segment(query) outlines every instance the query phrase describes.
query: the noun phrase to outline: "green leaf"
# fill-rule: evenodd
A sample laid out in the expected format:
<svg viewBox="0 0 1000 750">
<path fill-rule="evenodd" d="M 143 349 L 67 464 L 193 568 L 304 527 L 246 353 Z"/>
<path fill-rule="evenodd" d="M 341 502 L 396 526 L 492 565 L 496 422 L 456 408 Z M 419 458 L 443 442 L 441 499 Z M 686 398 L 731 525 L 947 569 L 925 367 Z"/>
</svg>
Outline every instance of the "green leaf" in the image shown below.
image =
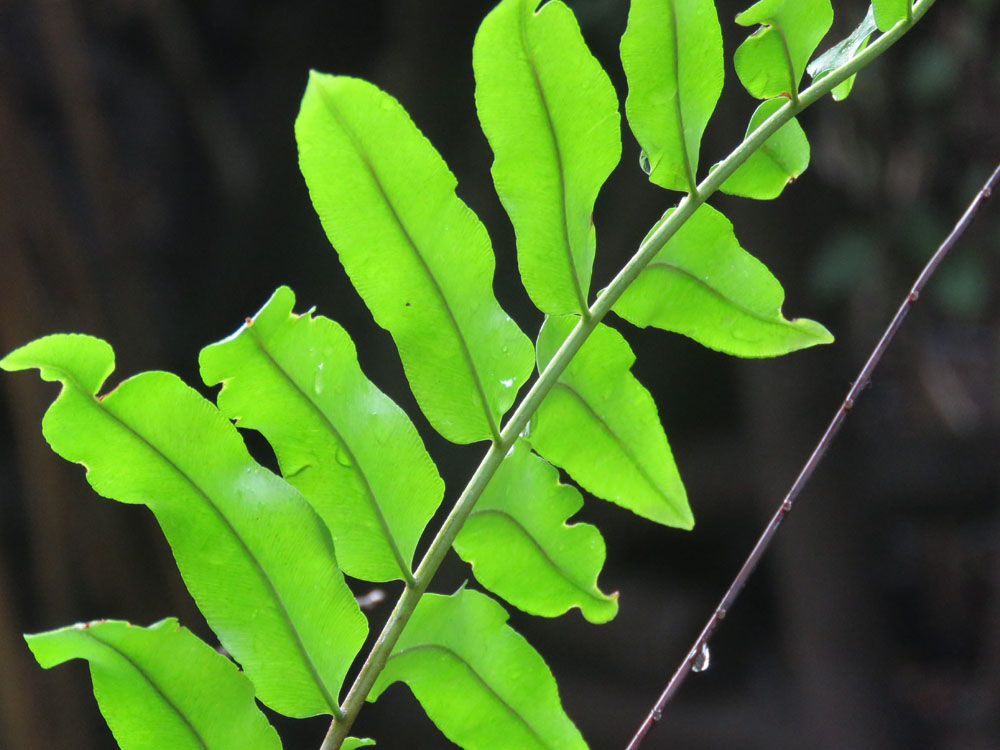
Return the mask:
<svg viewBox="0 0 1000 750">
<path fill-rule="evenodd" d="M 521 279 L 534 304 L 545 313 L 561 314 L 586 310 L 595 248 L 593 208 L 599 191 L 621 156 L 620 121 L 617 97 L 609 78 L 587 48 L 572 11 L 558 0 L 550 0 L 535 12 L 539 0 L 504 0 L 485 18 L 477 34 L 473 50 L 477 108 L 480 122 L 496 157 L 491 171 L 497 191 L 515 229 Z"/>
<path fill-rule="evenodd" d="M 846 64 L 866 48 L 870 37 L 877 27 L 875 21 L 872 6 L 869 9 L 860 25 L 846 38 L 811 62 L 807 67 L 807 72 L 814 80 L 818 80 L 831 71 Z M 850 93 L 856 78 L 856 73 L 836 86 L 830 93 L 835 101 L 840 101 L 846 98 Z"/>
<path fill-rule="evenodd" d="M 43 418 L 43 434 L 56 453 L 87 468 L 87 480 L 100 495 L 126 503 L 147 505 L 156 516 L 173 551 L 183 579 L 213 631 L 254 682 L 260 700 L 280 713 L 298 717 L 339 712 L 337 696 L 346 672 L 366 637 L 367 623 L 338 569 L 331 538 L 323 523 L 296 489 L 253 461 L 235 427 L 211 404 L 173 374 L 153 371 L 133 376 L 102 397 L 95 395 L 114 367 L 114 353 L 105 341 L 88 336 L 67 334 L 44 337 L 10 353 L 0 364 L 6 370 L 39 369 L 44 380 L 62 382 L 62 390 Z"/>
<path fill-rule="evenodd" d="M 508 614 L 500 605 L 482 593 L 464 588 L 451 596 L 424 594 L 367 699 L 374 702 L 389 685 L 400 680 L 409 686 L 430 718 L 451 741 L 468 750 L 573 750 L 587 748 L 582 736 L 561 707 L 555 680 L 542 658 L 520 635 L 506 625 Z"/>
<path fill-rule="evenodd" d="M 899 22 L 906 19 L 910 12 L 910 6 L 911 0 L 872 0 L 872 6 L 875 20 L 880 31 L 887 31 Z"/>
<path fill-rule="evenodd" d="M 780 96 L 788 97 L 798 92 L 799 85 L 809 59 L 832 24 L 833 11 L 829 0 L 762 0 L 736 16 L 736 22 L 742 26 L 762 25 L 742 43 L 735 53 L 735 66 L 737 74 L 751 96 L 762 99 Z"/>
<path fill-rule="evenodd" d="M 626 110 L 629 125 L 648 159 L 650 181 L 668 189 L 688 191 L 695 189 L 701 137 L 721 94 L 724 76 L 722 37 L 714 2 L 710 0 L 631 0 L 627 29 L 621 40 L 621 57 L 629 88 Z"/>
<path fill-rule="evenodd" d="M 95 696 L 121 750 L 233 750 L 279 750 L 282 743 L 255 703 L 253 686 L 234 664 L 171 618 L 142 629 L 122 621 L 105 620 L 24 636 L 38 662 L 46 669 L 78 657 L 89 661 Z"/>
<path fill-rule="evenodd" d="M 557 469 L 533 454 L 526 442 L 519 439 L 488 485 L 454 542 L 454 548 L 462 558 L 473 566 L 477 579 L 487 588 L 528 613 L 545 616 L 559 616 L 575 605 L 591 623 L 606 623 L 618 613 L 617 593 L 609 596 L 598 590 L 596 580 L 605 559 L 605 543 L 596 527 L 582 523 L 567 525 L 565 520 L 582 508 L 583 498 L 575 488 L 560 483 Z"/>
<path fill-rule="evenodd" d="M 534 449 L 550 462 L 564 469 L 588 491 L 658 523 L 688 529 L 694 525 L 684 489 L 651 395 L 629 372 L 636 357 L 622 335 L 608 326 L 598 325 L 565 370 L 530 422 L 528 438 Z M 550 317 L 543 324 L 537 343 L 538 369 L 543 370 L 579 320 L 576 316 Z"/>
<path fill-rule="evenodd" d="M 802 174 L 808 166 L 810 158 L 810 148 L 806 135 L 796 119 L 792 118 L 763 143 L 720 187 L 721 192 L 757 199 L 772 199 L 780 195 L 784 188 Z M 747 132 L 747 137 L 785 104 L 782 99 L 771 99 L 761 103 L 751 118 Z"/>
<path fill-rule="evenodd" d="M 467 443 L 497 437 L 499 417 L 508 410 L 532 370 L 530 341 L 497 303 L 492 289 L 495 262 L 487 232 L 473 212 L 455 194 L 456 178 L 396 100 L 365 81 L 312 72 L 295 127 L 302 173 L 324 228 L 350 278 L 377 322 L 392 334 L 416 400 L 434 428 L 452 442 Z"/>
<path fill-rule="evenodd" d="M 652 326 L 685 335 L 712 349 L 743 357 L 772 357 L 807 347 L 830 342 L 834 339 L 821 324 L 805 319 L 786 320 L 781 311 L 784 295 L 781 285 L 762 263 L 741 247 L 727 218 L 709 205 L 703 204 L 654 257 L 614 306 L 614 311 L 633 324 L 642 327 Z"/>
<path fill-rule="evenodd" d="M 376 744 L 375 740 L 368 738 L 360 739 L 348 737 L 344 741 L 341 746 L 341 750 L 355 750 L 358 748 L 366 746 L 373 746 Z"/>
<path fill-rule="evenodd" d="M 418 538 L 443 498 L 443 483 L 415 428 L 405 413 L 362 374 L 353 342 L 343 328 L 328 318 L 293 314 L 294 293 L 281 286 L 255 317 L 228 339 L 205 348 L 200 355 L 201 374 L 207 384 L 224 383 L 217 399 L 220 409 L 240 426 L 260 430 L 272 445 L 285 478 L 302 493 L 330 528 L 340 565 L 348 575 L 371 581 L 412 578 L 410 565 Z"/>
</svg>

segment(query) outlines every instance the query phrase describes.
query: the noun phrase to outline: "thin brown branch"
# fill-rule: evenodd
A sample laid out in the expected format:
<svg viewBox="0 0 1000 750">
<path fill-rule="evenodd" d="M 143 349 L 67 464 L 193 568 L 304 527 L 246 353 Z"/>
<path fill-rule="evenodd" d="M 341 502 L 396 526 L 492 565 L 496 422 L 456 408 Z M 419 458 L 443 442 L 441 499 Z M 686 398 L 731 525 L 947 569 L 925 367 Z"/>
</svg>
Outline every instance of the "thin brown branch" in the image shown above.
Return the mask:
<svg viewBox="0 0 1000 750">
<path fill-rule="evenodd" d="M 815 471 L 849 412 L 862 392 L 870 382 L 871 376 L 909 311 L 940 264 L 960 238 L 981 206 L 1000 182 L 1000 164 L 992 174 L 970 204 L 961 218 L 924 267 L 856 379 L 812 453 L 765 528 L 756 544 L 684 659 L 633 737 L 625 750 L 638 750 L 645 736 L 660 719 L 665 706 L 678 690 L 691 671 L 700 671 L 707 666 L 708 643 L 725 615 L 731 608 L 770 545 L 786 515 L 790 512 L 798 496 Z"/>
</svg>

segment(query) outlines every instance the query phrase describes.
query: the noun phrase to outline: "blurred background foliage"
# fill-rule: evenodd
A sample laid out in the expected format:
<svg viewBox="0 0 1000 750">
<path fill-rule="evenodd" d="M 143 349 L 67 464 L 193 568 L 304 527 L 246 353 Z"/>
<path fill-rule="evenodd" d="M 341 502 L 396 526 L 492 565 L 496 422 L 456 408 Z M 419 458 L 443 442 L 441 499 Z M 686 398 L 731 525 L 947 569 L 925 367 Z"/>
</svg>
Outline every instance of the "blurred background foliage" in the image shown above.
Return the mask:
<svg viewBox="0 0 1000 750">
<path fill-rule="evenodd" d="M 470 44 L 491 0 L 246 1 L 194 0 L 2 0 L 0 4 L 0 351 L 53 331 L 82 331 L 106 337 L 118 351 L 117 380 L 144 369 L 171 369 L 196 386 L 199 347 L 230 333 L 282 283 L 352 332 L 366 373 L 413 415 L 455 498 L 483 448 L 450 446 L 433 434 L 414 405 L 389 336 L 373 325 L 322 233 L 297 170 L 292 125 L 309 68 L 367 78 L 397 96 L 457 173 L 460 193 L 490 228 L 497 254 L 497 295 L 531 335 L 541 323 L 516 278 L 512 231 L 491 187 L 489 149 L 475 121 Z M 787 289 L 786 314 L 820 319 L 839 337 L 834 345 L 763 362 L 729 359 L 677 337 L 616 322 L 639 353 L 635 372 L 655 395 L 691 499 L 698 526 L 690 533 L 660 528 L 592 498 L 580 516 L 603 529 L 610 553 L 601 588 L 621 591 L 621 614 L 608 626 L 589 626 L 576 612 L 553 622 L 512 613 L 513 622 L 545 656 L 559 680 L 566 708 L 595 748 L 623 747 L 682 656 L 805 458 L 921 265 L 950 228 L 1000 156 L 1000 1 L 940 0 L 913 33 L 862 74 L 846 103 L 821 102 L 801 118 L 812 145 L 812 168 L 777 201 L 765 203 L 722 197 L 712 201 L 732 219 L 742 244 L 768 264 Z M 644 748 L 995 748 L 1000 746 L 1000 509 L 998 500 L 1000 205 L 993 201 L 934 279 L 762 567 L 713 644 L 711 670 L 690 680 Z M 30 375 L 4 375 L 0 385 L 0 748 L 113 748 L 96 708 L 83 662 L 43 673 L 19 635 L 104 616 L 147 624 L 170 614 L 211 638 L 179 579 L 168 549 L 146 509 L 107 502 L 88 489 L 81 469 L 55 458 L 40 435 L 40 418 L 56 389 Z M 675 196 L 649 185 L 638 167 L 638 147 L 626 130 L 623 162 L 598 199 L 596 290 L 607 282 Z M 703 145 L 702 172 L 739 142 L 754 106 L 732 74 L 731 55 L 746 32 L 730 21 L 747 3 L 719 0 L 728 65 L 726 89 Z M 399 685 L 363 713 L 356 732 L 388 748 L 449 746 Z M 575 0 L 584 35 L 625 97 L 617 47 L 626 19 L 626 0 Z M 277 720 L 292 748 L 317 748 L 327 722 Z M 867 3 L 842 0 L 824 49 L 852 31 Z M 434 588 L 450 594 L 470 573 L 452 558 Z M 370 611 L 376 631 L 391 607 L 388 600 Z M 267 447 L 250 436 L 253 451 L 268 464 Z"/>
</svg>

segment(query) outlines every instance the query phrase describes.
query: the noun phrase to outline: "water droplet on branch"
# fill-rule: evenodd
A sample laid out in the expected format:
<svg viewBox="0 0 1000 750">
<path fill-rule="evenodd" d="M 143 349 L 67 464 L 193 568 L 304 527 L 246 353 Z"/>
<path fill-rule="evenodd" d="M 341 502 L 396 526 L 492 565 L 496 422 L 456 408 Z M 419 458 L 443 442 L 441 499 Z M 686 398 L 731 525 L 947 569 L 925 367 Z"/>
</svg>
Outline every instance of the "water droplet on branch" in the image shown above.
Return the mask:
<svg viewBox="0 0 1000 750">
<path fill-rule="evenodd" d="M 695 659 L 692 668 L 692 672 L 700 673 L 708 670 L 710 666 L 710 651 L 707 643 L 703 643 L 699 652 Z"/>
</svg>

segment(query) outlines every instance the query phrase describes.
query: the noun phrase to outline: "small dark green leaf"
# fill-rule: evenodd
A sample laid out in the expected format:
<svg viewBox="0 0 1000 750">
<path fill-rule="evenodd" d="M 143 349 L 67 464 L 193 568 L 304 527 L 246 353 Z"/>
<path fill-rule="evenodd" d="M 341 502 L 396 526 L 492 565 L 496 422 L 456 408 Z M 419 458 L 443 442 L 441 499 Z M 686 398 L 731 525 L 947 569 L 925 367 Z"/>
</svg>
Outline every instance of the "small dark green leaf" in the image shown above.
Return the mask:
<svg viewBox="0 0 1000 750">
<path fill-rule="evenodd" d="M 365 81 L 312 72 L 296 124 L 300 166 L 319 217 L 349 276 L 375 318 L 393 336 L 416 400 L 434 428 L 452 442 L 469 443 L 496 437 L 500 416 L 507 411 L 532 370 L 530 341 L 497 303 L 492 288 L 495 261 L 487 232 L 473 212 L 455 195 L 456 177 L 395 99 Z"/>
<path fill-rule="evenodd" d="M 364 641 L 368 626 L 338 567 L 329 531 L 297 490 L 252 460 L 235 427 L 216 407 L 169 372 L 148 372 L 136 375 L 101 397 L 95 395 L 115 366 L 113 351 L 105 341 L 84 335 L 52 335 L 29 343 L 0 360 L 0 367 L 8 370 L 39 369 L 44 380 L 62 382 L 62 390 L 43 418 L 42 432 L 56 454 L 87 467 L 87 480 L 100 495 L 122 502 L 147 505 L 155 514 L 172 549 L 182 577 L 212 629 L 254 683 L 260 700 L 275 710 L 296 717 L 339 712 L 338 694 L 346 672 Z"/>
<path fill-rule="evenodd" d="M 875 20 L 880 31 L 886 31 L 891 28 L 897 23 L 907 18 L 910 8 L 911 0 L 872 0 L 872 4 Z"/>
<path fill-rule="evenodd" d="M 721 32 L 713 0 L 631 0 L 627 29 L 621 40 L 621 57 L 629 88 L 626 110 L 629 125 L 646 155 L 647 171 L 652 182 L 668 189 L 687 191 L 695 187 L 701 138 L 722 90 L 724 75 L 723 52 Z"/>
<path fill-rule="evenodd" d="M 540 405 L 529 426 L 528 440 L 546 460 L 564 469 L 588 491 L 658 523 L 687 529 L 694 525 L 685 492 L 651 396 L 629 371 L 636 358 L 625 339 L 611 327 L 598 325 Z M 543 370 L 578 321 L 577 316 L 549 317 L 543 325 L 537 344 L 538 368 Z"/>
<path fill-rule="evenodd" d="M 254 687 L 232 662 L 176 623 L 175 619 L 166 619 L 145 629 L 122 621 L 100 620 L 24 637 L 39 663 L 46 669 L 76 658 L 88 659 L 97 702 L 121 750 L 280 750 L 280 740 L 254 701 Z"/>
<path fill-rule="evenodd" d="M 555 680 L 539 654 L 517 633 L 506 624 L 509 615 L 499 604 L 480 592 L 464 589 L 451 596 L 424 594 L 367 699 L 374 702 L 390 684 L 401 680 L 409 686 L 430 718 L 449 739 L 467 750 L 585 750 L 585 741 L 562 709 Z"/>
<path fill-rule="evenodd" d="M 595 249 L 595 232 L 592 215 L 597 194 L 621 157 L 619 102 L 608 76 L 586 46 L 572 11 L 559 0 L 549 0 L 535 13 L 539 0 L 503 0 L 484 20 L 476 36 L 473 52 L 478 117 L 495 155 L 492 173 L 497 192 L 515 228 L 520 272 L 525 287 L 534 304 L 545 313 L 565 314 L 586 309 Z"/>
<path fill-rule="evenodd" d="M 786 320 L 781 311 L 784 293 L 779 283 L 761 262 L 742 249 L 727 218 L 705 203 L 687 221 L 652 260 L 614 306 L 614 311 L 630 322 L 641 327 L 652 326 L 686 335 L 706 346 L 730 354 L 746 357 L 769 357 L 832 341 L 832 337 L 822 325 L 807 319 Z"/>
<path fill-rule="evenodd" d="M 617 593 L 609 596 L 598 590 L 596 580 L 605 559 L 605 545 L 598 529 L 590 524 L 566 524 L 566 520 L 583 506 L 583 498 L 575 488 L 560 483 L 557 470 L 542 459 L 534 455 L 525 441 L 519 440 L 492 479 L 454 542 L 454 548 L 463 559 L 472 564 L 477 578 L 484 586 L 526 612 L 544 616 L 559 616 L 572 607 L 578 607 L 589 621 L 597 623 L 607 622 L 617 614 Z"/>
<path fill-rule="evenodd" d="M 845 39 L 809 63 L 807 67 L 807 72 L 814 80 L 818 80 L 831 71 L 846 64 L 866 48 L 870 37 L 877 30 L 873 10 L 870 6 L 868 12 L 859 26 Z M 835 101 L 840 101 L 846 98 L 850 93 L 856 78 L 856 73 L 836 86 L 830 93 Z"/>
<path fill-rule="evenodd" d="M 421 533 L 444 495 L 442 481 L 417 432 L 405 413 L 362 374 L 353 343 L 344 329 L 328 318 L 293 314 L 294 293 L 281 286 L 257 315 L 234 335 L 201 351 L 201 374 L 207 384 L 224 383 L 218 398 L 219 407 L 242 427 L 260 430 L 272 445 L 285 478 L 302 493 L 330 528 L 342 569 L 351 576 L 372 581 L 409 578 L 413 552 Z"/>
<path fill-rule="evenodd" d="M 735 53 L 735 66 L 738 77 L 751 95 L 761 99 L 790 95 L 797 92 L 808 61 L 819 43 L 832 25 L 833 11 L 829 0 L 761 0 L 736 17 L 736 23 L 745 26 L 762 25 L 742 43 Z"/>
<path fill-rule="evenodd" d="M 796 119 L 792 118 L 767 139 L 720 187 L 721 192 L 757 199 L 772 199 L 780 195 L 783 189 L 807 169 L 810 158 L 810 148 L 806 135 Z M 785 104 L 783 99 L 772 99 L 761 103 L 751 118 L 747 132 L 747 137 Z"/>
</svg>

